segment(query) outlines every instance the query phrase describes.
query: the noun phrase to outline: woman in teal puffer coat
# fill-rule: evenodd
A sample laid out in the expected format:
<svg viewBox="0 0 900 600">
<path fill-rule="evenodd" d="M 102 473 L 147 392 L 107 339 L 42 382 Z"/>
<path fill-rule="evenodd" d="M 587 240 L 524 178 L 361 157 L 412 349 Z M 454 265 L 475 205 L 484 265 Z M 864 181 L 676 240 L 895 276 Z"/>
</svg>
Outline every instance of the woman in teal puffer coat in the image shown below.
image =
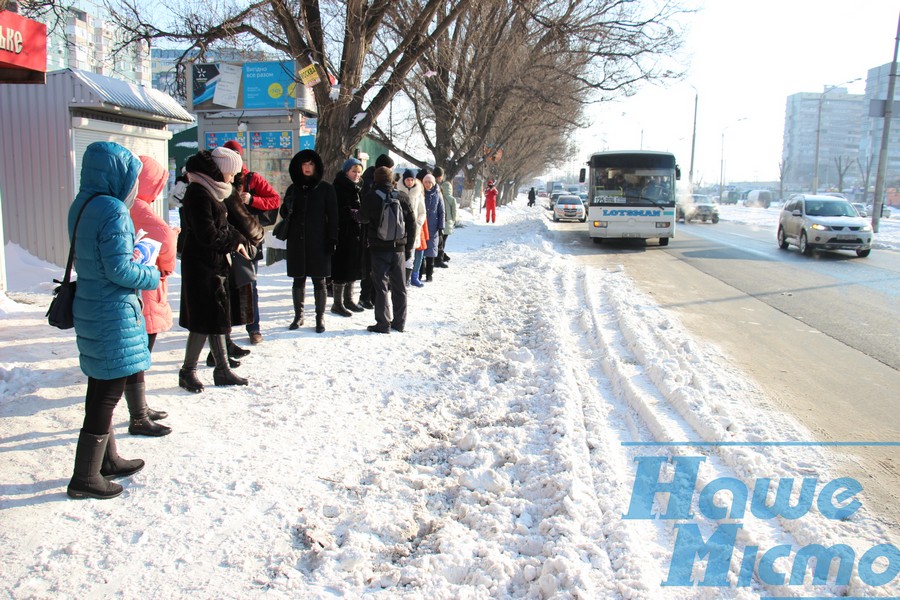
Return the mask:
<svg viewBox="0 0 900 600">
<path fill-rule="evenodd" d="M 129 210 L 137 194 L 141 161 L 123 146 L 110 142 L 95 142 L 88 146 L 82 161 L 80 190 L 69 210 L 68 229 L 71 238 L 80 212 L 74 244 L 75 268 L 78 284 L 73 307 L 74 322 L 81 369 L 88 377 L 84 420 L 77 445 L 74 473 L 66 492 L 73 498 L 112 498 L 122 493 L 122 486 L 106 479 L 130 475 L 144 467 L 143 460 L 125 460 L 118 456 L 111 426 L 113 410 L 124 392 L 126 381 L 138 379 L 151 364 L 146 330 L 137 291 L 156 288 L 159 283 L 160 271 L 154 266 L 141 265 L 134 260 L 134 229 Z"/>
</svg>

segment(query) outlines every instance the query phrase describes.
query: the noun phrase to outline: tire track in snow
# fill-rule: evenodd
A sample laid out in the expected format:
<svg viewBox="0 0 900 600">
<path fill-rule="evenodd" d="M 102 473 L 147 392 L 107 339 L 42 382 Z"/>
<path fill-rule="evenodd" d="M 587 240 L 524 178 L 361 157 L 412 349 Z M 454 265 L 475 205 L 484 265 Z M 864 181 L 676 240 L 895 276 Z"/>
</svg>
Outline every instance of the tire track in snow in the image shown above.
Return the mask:
<svg viewBox="0 0 900 600">
<path fill-rule="evenodd" d="M 622 291 L 633 283 L 619 280 L 615 285 L 604 285 L 599 275 L 591 274 L 586 278 L 584 299 L 589 331 L 596 332 L 594 348 L 604 355 L 603 368 L 616 394 L 624 400 L 650 434 L 650 441 L 662 442 L 689 441 L 761 441 L 775 439 L 813 439 L 791 422 L 760 408 L 750 418 L 741 408 L 764 405 L 757 390 L 739 374 L 730 372 L 722 357 L 681 333 L 678 323 L 651 302 L 635 305 L 636 290 Z M 802 450 L 774 448 L 720 447 L 711 448 L 691 447 L 669 447 L 666 453 L 688 456 L 705 456 L 706 460 L 697 481 L 697 489 L 719 477 L 732 477 L 741 481 L 752 491 L 756 478 L 776 478 L 827 476 L 824 469 L 836 461 L 819 449 Z M 806 519 L 758 519 L 748 514 L 739 533 L 736 556 L 747 546 L 758 546 L 761 551 L 784 543 L 796 547 L 812 544 L 846 543 L 832 523 L 825 521 L 814 507 Z M 858 593 L 877 594 L 884 590 L 874 590 L 861 584 L 857 577 L 849 586 L 828 585 L 824 589 L 830 593 Z M 754 588 L 780 595 L 798 593 L 797 587 L 763 585 L 755 577 Z M 852 535 L 873 538 L 865 523 L 850 527 Z M 706 519 L 698 521 L 705 538 L 713 532 L 715 522 Z M 730 579 L 736 582 L 740 567 L 739 560 L 733 560 Z M 621 273 L 605 273 L 606 278 L 628 279 Z M 628 453 L 635 457 L 639 451 L 630 448 Z M 857 547 L 857 557 L 866 550 Z M 798 489 L 791 496 L 796 503 Z"/>
<path fill-rule="evenodd" d="M 571 355 L 570 375 L 577 385 L 577 412 L 572 418 L 580 421 L 583 447 L 594 498 L 601 513 L 603 544 L 613 564 L 617 591 L 624 598 L 682 598 L 696 597 L 695 593 L 676 590 L 661 591 L 659 584 L 664 578 L 665 550 L 671 537 L 656 522 L 627 522 L 622 518 L 630 493 L 630 482 L 622 479 L 621 475 L 630 471 L 627 454 L 620 445 L 637 424 L 622 412 L 623 407 L 613 397 L 612 389 L 597 364 L 595 344 L 592 339 L 593 329 L 584 327 L 591 323 L 585 305 L 586 296 L 584 268 L 575 271 L 564 269 L 558 277 L 558 287 L 563 290 L 564 312 L 569 318 L 561 323 L 561 344 Z"/>
</svg>

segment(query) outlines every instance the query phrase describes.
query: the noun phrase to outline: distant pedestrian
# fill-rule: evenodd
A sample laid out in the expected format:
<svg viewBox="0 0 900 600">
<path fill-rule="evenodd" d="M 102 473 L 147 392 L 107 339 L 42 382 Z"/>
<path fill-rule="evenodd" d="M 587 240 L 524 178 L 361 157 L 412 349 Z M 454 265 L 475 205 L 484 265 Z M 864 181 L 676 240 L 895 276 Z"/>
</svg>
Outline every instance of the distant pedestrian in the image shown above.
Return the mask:
<svg viewBox="0 0 900 600">
<path fill-rule="evenodd" d="M 486 210 L 486 223 L 494 223 L 496 220 L 496 215 L 497 197 L 498 193 L 493 180 L 488 180 L 487 184 L 487 188 L 484 193 L 485 199 L 483 206 Z"/>
<path fill-rule="evenodd" d="M 528 193 L 528 202 L 527 206 L 532 208 L 535 204 L 536 200 L 536 192 L 534 187 L 531 187 L 531 188 Z"/>
</svg>

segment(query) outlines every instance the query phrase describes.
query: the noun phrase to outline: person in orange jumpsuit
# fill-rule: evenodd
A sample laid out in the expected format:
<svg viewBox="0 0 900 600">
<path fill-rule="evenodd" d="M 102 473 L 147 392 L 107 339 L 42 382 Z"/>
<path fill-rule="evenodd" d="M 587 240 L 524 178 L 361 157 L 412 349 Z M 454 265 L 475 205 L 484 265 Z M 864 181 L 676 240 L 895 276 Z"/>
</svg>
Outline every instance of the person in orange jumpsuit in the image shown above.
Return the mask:
<svg viewBox="0 0 900 600">
<path fill-rule="evenodd" d="M 486 208 L 486 223 L 494 223 L 496 220 L 496 206 L 498 193 L 493 180 L 489 180 L 487 183 L 487 188 L 484 193 L 485 197 L 484 207 Z"/>
</svg>

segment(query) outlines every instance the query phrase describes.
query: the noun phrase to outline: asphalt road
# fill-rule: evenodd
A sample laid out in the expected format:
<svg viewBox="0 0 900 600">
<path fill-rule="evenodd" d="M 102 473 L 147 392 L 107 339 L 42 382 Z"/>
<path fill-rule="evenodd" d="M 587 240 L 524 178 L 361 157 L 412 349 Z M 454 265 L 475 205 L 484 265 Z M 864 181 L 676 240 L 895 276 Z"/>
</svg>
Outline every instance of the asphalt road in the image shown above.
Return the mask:
<svg viewBox="0 0 900 600">
<path fill-rule="evenodd" d="M 800 420 L 820 441 L 849 441 L 900 442 L 900 252 L 875 249 L 867 259 L 857 258 L 854 253 L 819 253 L 811 257 L 802 256 L 796 249 L 778 250 L 773 232 L 735 223 L 679 225 L 677 236 L 667 247 L 631 240 L 593 244 L 583 223 L 549 223 L 563 242 L 559 247 L 587 266 L 623 265 L 632 278 L 662 306 L 674 311 L 694 336 L 714 343 L 771 398 L 776 407 Z M 866 490 L 868 504 L 897 533 L 900 519 L 900 447 L 868 446 L 836 450 L 849 461 L 846 474 L 857 478 Z"/>
</svg>

